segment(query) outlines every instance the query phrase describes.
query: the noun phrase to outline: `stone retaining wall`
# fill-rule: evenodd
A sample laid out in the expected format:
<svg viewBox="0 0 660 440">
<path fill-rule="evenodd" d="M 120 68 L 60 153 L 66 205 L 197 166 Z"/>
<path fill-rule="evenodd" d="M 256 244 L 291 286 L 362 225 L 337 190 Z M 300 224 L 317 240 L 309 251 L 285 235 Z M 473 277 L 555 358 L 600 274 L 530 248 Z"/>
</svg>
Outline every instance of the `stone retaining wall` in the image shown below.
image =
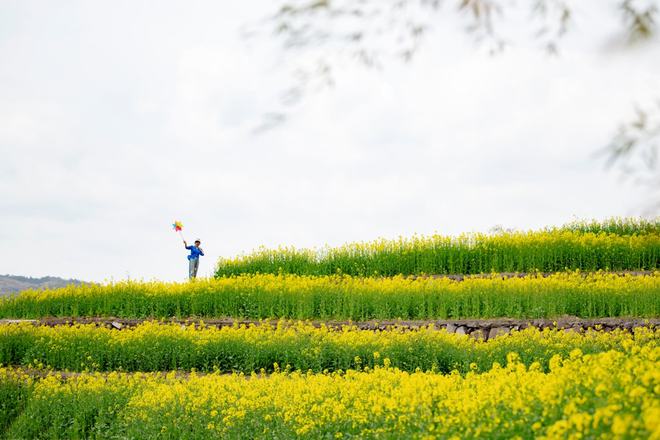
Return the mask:
<svg viewBox="0 0 660 440">
<path fill-rule="evenodd" d="M 357 322 L 343 321 L 308 321 L 308 323 L 317 327 L 323 325 L 336 328 L 346 325 L 354 325 L 364 330 L 385 331 L 392 327 L 414 330 L 431 325 L 437 329 L 444 329 L 448 332 L 462 335 L 466 335 L 483 340 L 487 340 L 516 331 L 531 327 L 540 329 L 551 328 L 558 328 L 568 332 L 583 332 L 589 329 L 601 331 L 611 331 L 615 329 L 622 329 L 630 331 L 636 327 L 646 326 L 656 327 L 660 325 L 660 319 L 622 318 L 583 319 L 575 317 L 563 317 L 555 319 L 512 319 L 508 318 L 486 319 L 433 320 L 413 321 L 398 320 Z M 51 326 L 81 324 L 94 324 L 117 330 L 133 327 L 145 321 L 137 319 L 103 318 L 46 318 L 40 320 L 0 319 L 0 325 L 25 322 L 34 324 Z M 200 325 L 220 327 L 239 325 L 278 325 L 279 320 L 270 320 L 256 321 L 225 318 L 223 319 L 172 319 L 155 321 L 165 323 L 177 323 L 183 325 Z M 283 321 L 285 325 L 296 324 L 295 320 Z"/>
</svg>

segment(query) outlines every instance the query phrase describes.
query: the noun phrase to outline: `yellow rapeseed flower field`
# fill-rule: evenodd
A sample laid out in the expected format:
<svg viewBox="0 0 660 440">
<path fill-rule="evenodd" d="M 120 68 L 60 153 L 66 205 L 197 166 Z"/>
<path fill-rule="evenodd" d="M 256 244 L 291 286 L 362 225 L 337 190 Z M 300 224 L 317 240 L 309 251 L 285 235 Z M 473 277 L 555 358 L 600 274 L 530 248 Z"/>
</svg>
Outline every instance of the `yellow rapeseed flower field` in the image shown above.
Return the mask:
<svg viewBox="0 0 660 440">
<path fill-rule="evenodd" d="M 89 324 L 47 326 L 24 322 L 0 324 L 0 438 L 17 439 L 501 439 L 660 439 L 660 331 L 646 319 L 646 327 L 629 330 L 569 332 L 556 328 L 541 330 L 530 328 L 483 340 L 427 326 L 415 329 L 393 326 L 383 330 L 362 330 L 352 322 L 481 318 L 654 318 L 660 317 L 660 220 L 612 219 L 604 222 L 576 223 L 537 231 L 404 237 L 316 249 L 262 248 L 250 254 L 218 261 L 215 278 L 182 283 L 123 281 L 26 292 L 0 299 L 0 318 L 101 317 L 138 318 L 142 323 L 117 330 Z M 217 327 L 202 324 L 207 317 L 258 320 L 255 324 Z M 193 318 L 197 325 L 183 325 L 167 318 Z M 336 327 L 322 322 L 330 319 L 350 324 Z"/>
<path fill-rule="evenodd" d="M 325 372 L 383 366 L 384 358 L 389 359 L 390 365 L 406 371 L 466 372 L 471 371 L 487 371 L 496 363 L 504 364 L 509 353 L 515 353 L 526 366 L 537 363 L 546 371 L 553 355 L 566 356 L 575 349 L 590 354 L 622 349 L 630 344 L 654 347 L 660 336 L 660 329 L 638 328 L 633 332 L 618 330 L 607 332 L 591 330 L 583 334 L 556 329 L 539 330 L 531 328 L 483 342 L 474 338 L 434 329 L 432 325 L 416 330 L 396 326 L 386 331 L 361 330 L 355 326 L 347 325 L 337 329 L 323 325 L 317 327 L 309 323 L 281 321 L 274 327 L 267 323 L 218 328 L 213 327 L 146 322 L 135 327 L 117 331 L 91 324 L 55 327 L 13 324 L 0 326 L 0 365 L 18 365 L 76 371 L 99 370 L 145 371 L 182 370 L 233 372 L 273 371 L 275 363 L 289 370 Z"/>
<path fill-rule="evenodd" d="M 372 319 L 404 319 L 518 317 L 530 318 L 568 315 L 582 317 L 628 316 L 653 317 L 660 315 L 660 271 L 645 276 L 621 275 L 603 272 L 585 273 L 574 271 L 549 275 L 531 274 L 524 277 L 468 277 L 461 281 L 440 277 L 417 277 L 365 278 L 352 276 L 246 275 L 181 283 L 123 281 L 102 285 L 93 284 L 41 291 L 26 291 L 17 296 L 0 300 L 0 317 L 27 318 L 46 316 L 87 316 L 150 317 L 227 316 L 260 319 L 270 318 L 367 320 Z"/>
<path fill-rule="evenodd" d="M 403 237 L 345 244 L 338 247 L 327 246 L 316 249 L 299 249 L 291 247 L 281 247 L 274 249 L 260 248 L 251 253 L 231 258 L 220 258 L 217 264 L 216 277 L 250 273 L 283 273 L 305 275 L 331 275 L 339 273 L 360 276 L 383 276 L 423 274 L 472 274 L 498 272 L 514 272 L 580 270 L 654 270 L 660 267 L 660 237 L 657 221 L 653 224 L 624 226 L 588 225 L 532 231 L 499 232 L 495 234 L 467 233 L 456 236 L 439 235 Z"/>
<path fill-rule="evenodd" d="M 553 355 L 546 373 L 537 362 L 527 366 L 513 353 L 509 355 L 506 364 L 495 364 L 487 373 L 441 374 L 430 372 L 407 372 L 391 367 L 385 358 L 383 367 L 326 374 L 276 372 L 270 375 L 200 375 L 192 373 L 187 377 L 154 373 L 88 373 L 66 379 L 54 373 L 42 378 L 28 380 L 21 372 L 0 368 L 0 388 L 6 397 L 23 395 L 24 399 L 10 400 L 6 408 L 19 401 L 23 408 L 11 419 L 3 412 L 8 438 L 166 438 L 189 439 L 218 438 L 311 438 L 508 438 L 574 439 L 585 438 L 660 438 L 660 348 L 630 340 L 621 349 L 588 355 L 575 348 L 568 356 Z"/>
</svg>

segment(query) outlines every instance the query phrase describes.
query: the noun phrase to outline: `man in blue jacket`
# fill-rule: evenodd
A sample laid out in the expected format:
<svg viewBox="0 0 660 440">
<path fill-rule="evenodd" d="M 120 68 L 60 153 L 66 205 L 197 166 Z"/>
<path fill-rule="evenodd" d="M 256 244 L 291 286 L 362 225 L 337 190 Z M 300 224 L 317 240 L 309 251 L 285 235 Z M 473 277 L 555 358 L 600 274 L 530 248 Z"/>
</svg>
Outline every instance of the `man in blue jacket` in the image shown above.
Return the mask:
<svg viewBox="0 0 660 440">
<path fill-rule="evenodd" d="M 188 246 L 185 240 L 183 240 L 184 245 L 187 250 L 190 250 L 190 255 L 188 255 L 189 265 L 189 278 L 191 279 L 196 278 L 197 273 L 199 265 L 199 257 L 204 255 L 203 251 L 200 247 L 201 242 L 199 239 L 195 239 L 194 246 Z"/>
</svg>

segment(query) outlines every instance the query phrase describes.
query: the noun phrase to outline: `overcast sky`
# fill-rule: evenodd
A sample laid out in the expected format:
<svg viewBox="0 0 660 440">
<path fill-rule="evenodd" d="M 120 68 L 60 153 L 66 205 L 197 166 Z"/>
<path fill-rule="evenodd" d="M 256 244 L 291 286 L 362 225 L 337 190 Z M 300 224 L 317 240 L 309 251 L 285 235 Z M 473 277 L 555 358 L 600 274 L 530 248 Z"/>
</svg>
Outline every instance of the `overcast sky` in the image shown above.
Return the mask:
<svg viewBox="0 0 660 440">
<path fill-rule="evenodd" d="M 604 49 L 619 19 L 602 1 L 581 2 L 574 31 L 562 45 L 560 57 L 548 57 L 525 37 L 497 57 L 490 56 L 461 31 L 451 9 L 411 65 L 394 64 L 378 73 L 349 65 L 338 73 L 336 88 L 308 95 L 291 113 L 286 123 L 258 135 L 253 132 L 263 114 L 278 108 L 278 94 L 290 84 L 287 68 L 272 38 L 256 37 L 246 41 L 239 31 L 244 24 L 257 22 L 274 9 L 273 0 L 236 2 L 198 1 L 0 1 L 0 273 L 35 276 L 52 275 L 98 281 L 122 278 L 184 280 L 187 274 L 186 251 L 170 225 L 176 219 L 183 221 L 186 239 L 200 238 L 207 255 L 201 259 L 200 275 L 210 275 L 218 257 L 247 252 L 260 245 L 317 246 L 401 235 L 485 231 L 496 225 L 525 229 L 557 225 L 579 218 L 592 219 L 639 214 L 644 208 L 645 190 L 622 181 L 592 154 L 609 141 L 619 123 L 631 117 L 634 103 L 646 105 L 660 94 L 660 54 L 657 42 L 628 51 Z"/>
</svg>

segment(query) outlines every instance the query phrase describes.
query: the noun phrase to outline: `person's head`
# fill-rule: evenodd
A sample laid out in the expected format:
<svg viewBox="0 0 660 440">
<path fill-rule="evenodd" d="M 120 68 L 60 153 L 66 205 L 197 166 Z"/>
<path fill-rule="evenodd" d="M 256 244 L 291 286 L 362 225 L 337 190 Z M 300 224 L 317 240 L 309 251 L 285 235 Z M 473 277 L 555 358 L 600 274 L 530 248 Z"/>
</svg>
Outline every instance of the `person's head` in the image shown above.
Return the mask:
<svg viewBox="0 0 660 440">
<path fill-rule="evenodd" d="M 199 247 L 201 243 L 202 242 L 198 239 L 196 239 L 194 243 L 195 245 L 195 246 Z"/>
</svg>

